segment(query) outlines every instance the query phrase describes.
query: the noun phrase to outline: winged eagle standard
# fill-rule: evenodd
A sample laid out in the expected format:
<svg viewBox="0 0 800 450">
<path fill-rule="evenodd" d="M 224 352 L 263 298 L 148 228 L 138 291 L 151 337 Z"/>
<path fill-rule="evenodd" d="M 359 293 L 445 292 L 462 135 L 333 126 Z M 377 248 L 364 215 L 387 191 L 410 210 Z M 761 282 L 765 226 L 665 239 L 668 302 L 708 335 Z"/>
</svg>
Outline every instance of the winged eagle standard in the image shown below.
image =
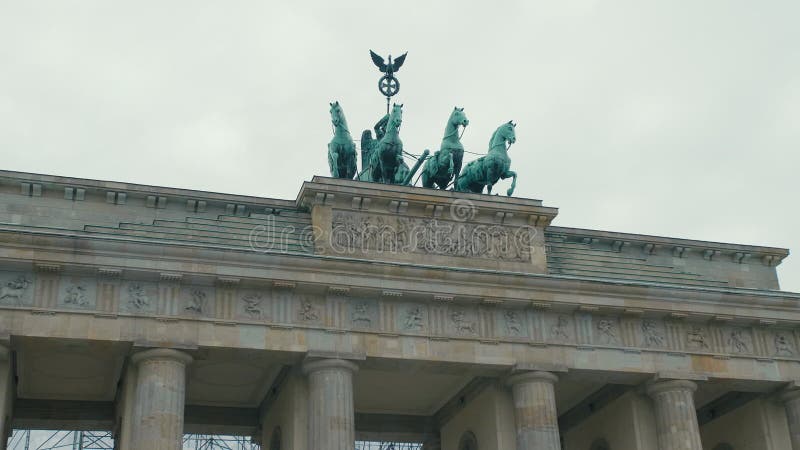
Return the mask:
<svg viewBox="0 0 800 450">
<path fill-rule="evenodd" d="M 387 99 L 397 94 L 400 88 L 400 83 L 394 75 L 394 73 L 398 71 L 403 64 L 407 55 L 407 52 L 393 60 L 391 55 L 388 56 L 388 62 L 382 57 L 370 49 L 370 54 L 373 62 L 384 75 L 380 79 L 378 84 L 379 90 Z"/>
</svg>

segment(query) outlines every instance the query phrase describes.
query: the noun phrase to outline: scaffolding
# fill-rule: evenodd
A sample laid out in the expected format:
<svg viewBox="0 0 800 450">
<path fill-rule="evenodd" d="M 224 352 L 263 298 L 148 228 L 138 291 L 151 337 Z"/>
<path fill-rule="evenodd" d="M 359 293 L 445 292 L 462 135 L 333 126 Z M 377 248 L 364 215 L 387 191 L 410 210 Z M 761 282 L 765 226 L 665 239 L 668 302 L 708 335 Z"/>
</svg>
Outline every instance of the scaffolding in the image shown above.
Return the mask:
<svg viewBox="0 0 800 450">
<path fill-rule="evenodd" d="M 114 450 L 114 440 L 111 432 L 105 431 L 75 431 L 53 430 L 14 430 L 8 441 L 7 450 Z M 240 436 L 231 436 L 187 434 L 183 439 L 183 450 L 260 450 L 260 446 L 252 442 L 250 437 Z"/>
<path fill-rule="evenodd" d="M 397 442 L 360 441 L 356 441 L 355 446 L 355 450 L 420 450 L 423 448 L 423 444 L 419 443 Z"/>
<path fill-rule="evenodd" d="M 184 435 L 183 446 L 183 450 L 261 450 L 260 445 L 252 442 L 250 437 L 242 436 L 203 435 L 195 434 Z"/>
<path fill-rule="evenodd" d="M 14 430 L 7 444 L 8 450 L 113 450 L 114 446 L 112 433 L 107 431 L 95 431 L 31 430 Z"/>
<path fill-rule="evenodd" d="M 114 440 L 111 432 L 105 431 L 75 431 L 53 430 L 14 430 L 8 441 L 7 450 L 114 450 Z M 261 446 L 251 441 L 251 437 L 243 436 L 237 436 L 186 434 L 183 439 L 183 450 L 260 450 Z M 421 450 L 424 446 L 420 443 L 396 442 L 356 441 L 354 450 Z"/>
</svg>

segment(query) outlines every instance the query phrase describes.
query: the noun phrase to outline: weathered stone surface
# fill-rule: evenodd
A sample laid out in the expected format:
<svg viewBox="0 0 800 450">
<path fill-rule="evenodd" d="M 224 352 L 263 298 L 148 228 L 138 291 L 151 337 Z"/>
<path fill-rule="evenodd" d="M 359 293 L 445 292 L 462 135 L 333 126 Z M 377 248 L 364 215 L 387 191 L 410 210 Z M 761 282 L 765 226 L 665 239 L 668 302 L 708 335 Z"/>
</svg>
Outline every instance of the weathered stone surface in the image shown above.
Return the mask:
<svg viewBox="0 0 800 450">
<path fill-rule="evenodd" d="M 133 448 L 138 449 L 171 450 L 180 450 L 182 446 L 185 398 L 186 366 L 192 361 L 192 357 L 185 353 L 170 349 L 153 349 L 134 354 L 130 361 L 138 368 L 136 385 L 132 428 L 133 432 Z"/>
<path fill-rule="evenodd" d="M 17 392 L 37 405 L 24 424 L 80 424 L 60 402 L 94 402 L 98 411 L 118 411 L 91 423 L 116 423 L 121 448 L 171 448 L 182 431 L 179 400 L 219 423 L 190 423 L 190 427 L 261 435 L 266 446 L 276 434 L 292 449 L 317 449 L 322 436 L 334 436 L 323 444 L 350 449 L 359 431 L 352 414 L 401 414 L 438 422 L 442 450 L 454 450 L 469 431 L 484 450 L 558 445 L 554 418 L 613 385 L 634 390 L 658 373 L 677 373 L 704 380 L 695 396 L 703 408 L 720 397 L 771 393 L 800 378 L 800 295 L 777 291 L 776 265 L 786 254 L 786 250 L 554 227 L 549 224 L 557 212 L 538 201 L 317 178 L 305 184 L 296 201 L 277 200 L 0 171 L 0 338 L 14 349 L 18 379 Z M 574 428 L 597 436 L 566 439 L 586 447 L 605 441 L 623 449 L 652 450 L 656 439 L 678 440 L 678 448 L 693 448 L 688 389 L 649 388 L 655 401 L 643 397 L 591 413 L 592 426 Z M 733 447 L 783 450 L 789 438 L 793 403 L 787 402 L 788 423 L 774 418 L 774 408 L 748 408 L 725 419 L 762 415 L 765 425 L 757 438 L 739 436 Z M 144 358 L 135 368 L 123 364 L 134 347 L 186 349 L 197 359 L 187 376 L 184 357 Z M 334 359 L 363 358 L 357 378 L 346 363 L 298 374 L 309 354 Z M 511 369 L 561 372 L 559 383 L 531 379 L 507 386 L 499 382 Z M 606 424 L 634 430 L 636 437 L 620 441 L 601 436 Z M 529 233 L 526 247 L 511 248 L 500 244 L 520 229 Z M 655 416 L 681 412 L 679 424 L 665 433 Z M 461 389 L 483 379 L 493 380 L 484 391 L 462 396 Z M 166 425 L 156 433 L 140 433 L 148 416 Z M 20 182 L 40 185 L 38 196 L 20 195 Z M 157 398 L 138 391 L 143 384 L 170 392 Z M 352 401 L 333 405 L 328 392 L 337 389 Z M 129 441 L 140 436 L 158 441 L 137 447 Z M 285 369 L 296 374 L 288 384 L 277 383 Z M 417 235 L 393 228 L 402 225 L 423 228 Z M 325 417 L 343 426 L 326 427 Z M 309 395 L 321 406 L 309 409 Z M 317 437 L 308 434 L 311 421 Z"/>
<path fill-rule="evenodd" d="M 669 380 L 665 381 L 658 381 L 649 385 L 647 391 L 654 403 L 659 450 L 703 450 L 701 442 L 698 423 L 693 396 L 697 386 L 694 382 L 686 380 Z"/>
<path fill-rule="evenodd" d="M 308 376 L 309 408 L 309 448 L 323 450 L 350 450 L 355 440 L 355 426 L 353 400 L 353 376 L 358 370 L 358 366 L 348 361 L 339 359 L 324 359 L 304 363 L 303 370 Z"/>
<path fill-rule="evenodd" d="M 558 414 L 556 408 L 554 384 L 558 381 L 558 376 L 548 372 L 535 371 L 516 374 L 510 377 L 507 382 L 512 387 L 516 422 L 517 450 L 561 450 L 558 423 Z"/>
</svg>

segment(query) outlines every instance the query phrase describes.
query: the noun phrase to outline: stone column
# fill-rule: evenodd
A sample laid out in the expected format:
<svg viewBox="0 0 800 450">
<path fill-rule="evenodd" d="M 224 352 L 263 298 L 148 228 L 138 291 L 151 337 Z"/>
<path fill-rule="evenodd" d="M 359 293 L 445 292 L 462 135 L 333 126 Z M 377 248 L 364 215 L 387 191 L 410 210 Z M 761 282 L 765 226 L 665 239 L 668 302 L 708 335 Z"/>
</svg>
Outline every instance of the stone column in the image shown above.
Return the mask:
<svg viewBox="0 0 800 450">
<path fill-rule="evenodd" d="M 534 371 L 516 374 L 508 378 L 507 383 L 512 389 L 516 423 L 517 450 L 561 450 L 554 386 L 558 379 L 556 375 L 550 372 Z"/>
<path fill-rule="evenodd" d="M 441 450 L 441 443 L 440 432 L 437 430 L 425 438 L 423 445 L 422 450 Z"/>
<path fill-rule="evenodd" d="M 136 383 L 133 416 L 131 423 L 133 444 L 131 448 L 138 449 L 161 450 L 178 450 L 182 449 L 186 374 L 186 366 L 193 360 L 190 355 L 176 350 L 168 349 L 153 349 L 134 354 L 130 360 L 137 366 L 138 372 Z"/>
<path fill-rule="evenodd" d="M 15 393 L 14 384 L 14 376 L 12 368 L 11 353 L 10 349 L 0 343 L 0 450 L 6 450 L 7 440 L 11 433 L 11 418 Z"/>
<path fill-rule="evenodd" d="M 324 359 L 304 363 L 303 371 L 308 377 L 309 401 L 308 448 L 315 450 L 353 450 L 355 443 L 354 411 L 353 402 L 353 377 L 358 369 L 356 365 L 348 361 L 340 359 Z"/>
<path fill-rule="evenodd" d="M 647 393 L 653 399 L 655 412 L 658 443 L 659 450 L 703 450 L 701 442 L 697 417 L 693 396 L 697 386 L 694 382 L 686 380 L 668 380 L 653 383 L 647 386 Z"/>
<path fill-rule="evenodd" d="M 781 400 L 783 400 L 788 423 L 789 432 L 792 446 L 792 450 L 800 450 L 800 389 L 795 389 L 784 392 L 781 396 Z"/>
</svg>

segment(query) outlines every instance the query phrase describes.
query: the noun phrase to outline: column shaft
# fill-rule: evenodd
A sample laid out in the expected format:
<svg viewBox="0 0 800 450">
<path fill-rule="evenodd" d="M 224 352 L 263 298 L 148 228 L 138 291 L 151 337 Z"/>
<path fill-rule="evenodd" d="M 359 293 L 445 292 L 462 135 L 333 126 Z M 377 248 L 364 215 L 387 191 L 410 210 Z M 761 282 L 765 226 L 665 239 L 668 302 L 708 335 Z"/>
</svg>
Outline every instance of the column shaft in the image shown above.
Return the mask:
<svg viewBox="0 0 800 450">
<path fill-rule="evenodd" d="M 792 447 L 792 450 L 800 450 L 800 390 L 787 391 L 783 396 L 784 404 Z"/>
<path fill-rule="evenodd" d="M 135 354 L 132 358 L 133 363 L 138 365 L 138 374 L 136 382 L 134 413 L 131 424 L 134 449 L 170 450 L 180 450 L 182 446 L 186 374 L 186 367 L 192 360 L 191 356 L 175 350 L 167 349 L 154 349 Z"/>
<path fill-rule="evenodd" d="M 696 383 L 686 380 L 672 380 L 657 382 L 648 386 L 647 391 L 654 403 L 659 450 L 703 450 L 701 442 L 697 417 L 693 396 L 696 387 Z"/>
<path fill-rule="evenodd" d="M 13 407 L 13 402 L 15 394 L 14 385 L 14 380 L 11 357 L 11 351 L 6 347 L 0 344 L 0 450 L 6 450 L 7 440 L 11 433 L 11 419 Z"/>
<path fill-rule="evenodd" d="M 554 385 L 558 379 L 556 375 L 548 372 L 529 372 L 515 375 L 509 378 L 508 382 L 512 387 L 516 426 L 517 450 L 561 450 Z"/>
<path fill-rule="evenodd" d="M 354 411 L 353 402 L 353 376 L 357 369 L 356 365 L 348 361 L 337 359 L 326 359 L 303 364 L 303 371 L 308 375 L 309 387 L 309 448 L 316 450 L 353 450 L 355 443 Z"/>
</svg>

